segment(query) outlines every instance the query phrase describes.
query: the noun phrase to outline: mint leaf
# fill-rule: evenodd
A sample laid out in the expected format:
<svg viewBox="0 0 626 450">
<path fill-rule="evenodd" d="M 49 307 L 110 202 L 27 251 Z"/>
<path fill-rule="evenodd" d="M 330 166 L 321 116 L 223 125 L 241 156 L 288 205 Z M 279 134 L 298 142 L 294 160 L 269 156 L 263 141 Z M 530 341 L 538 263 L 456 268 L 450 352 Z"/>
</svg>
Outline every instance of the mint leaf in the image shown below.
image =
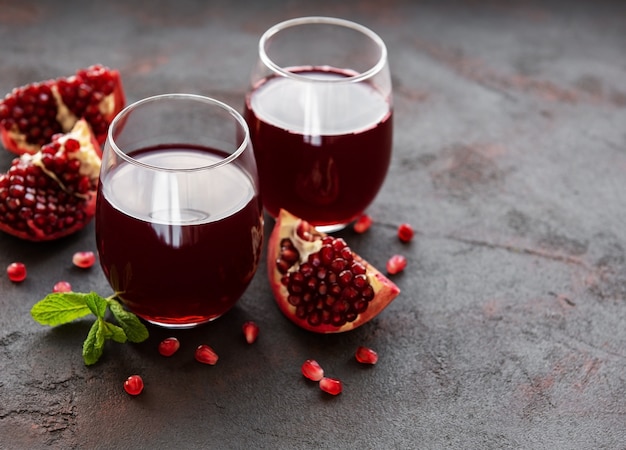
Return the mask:
<svg viewBox="0 0 626 450">
<path fill-rule="evenodd" d="M 90 310 L 96 317 L 100 318 L 104 318 L 107 306 L 107 300 L 103 298 L 94 292 L 90 292 L 89 294 L 85 294 L 84 300 L 86 304 Z"/>
<path fill-rule="evenodd" d="M 85 302 L 85 297 L 89 294 L 73 293 L 51 293 L 34 305 L 31 309 L 31 314 L 34 320 L 43 325 L 47 325 L 54 326 L 68 323 L 78 318 L 86 316 L 90 313 L 90 309 Z"/>
<path fill-rule="evenodd" d="M 31 314 L 34 320 L 43 325 L 55 326 L 64 324 L 92 313 L 96 318 L 83 344 L 82 356 L 86 365 L 92 365 L 96 363 L 103 353 L 106 340 L 111 339 L 117 343 L 134 342 L 141 342 L 147 339 L 149 335 L 148 330 L 136 315 L 125 310 L 120 303 L 112 297 L 104 298 L 95 292 L 85 293 L 51 293 L 31 307 Z M 119 326 L 104 320 L 108 306 L 119 324 Z"/>
<path fill-rule="evenodd" d="M 83 345 L 83 349 L 82 353 L 84 361 L 86 365 L 92 365 L 97 362 L 103 353 L 105 337 L 101 325 L 101 319 L 97 319 L 93 324 Z"/>
<path fill-rule="evenodd" d="M 136 343 L 142 342 L 148 338 L 149 332 L 143 323 L 139 320 L 137 316 L 125 310 L 119 302 L 110 298 L 108 301 L 109 307 L 115 318 L 124 331 L 129 341 Z"/>
<path fill-rule="evenodd" d="M 113 341 L 120 343 L 124 343 L 128 340 L 126 334 L 122 328 L 104 320 L 101 324 L 101 327 L 104 327 L 104 334 L 107 339 L 113 339 Z"/>
</svg>

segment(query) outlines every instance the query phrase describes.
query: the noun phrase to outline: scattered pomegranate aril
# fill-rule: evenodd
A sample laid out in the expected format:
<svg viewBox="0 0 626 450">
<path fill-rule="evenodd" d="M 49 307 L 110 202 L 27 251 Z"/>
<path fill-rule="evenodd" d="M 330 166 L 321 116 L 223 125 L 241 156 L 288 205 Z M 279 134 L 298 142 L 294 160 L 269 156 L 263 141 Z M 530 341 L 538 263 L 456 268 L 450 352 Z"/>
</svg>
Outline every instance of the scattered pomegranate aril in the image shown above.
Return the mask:
<svg viewBox="0 0 626 450">
<path fill-rule="evenodd" d="M 94 216 L 95 210 L 96 192 L 101 161 L 98 153 L 99 147 L 86 121 L 80 119 L 69 134 L 53 136 L 51 142 L 43 146 L 39 152 L 33 155 L 25 154 L 13 160 L 7 172 L 0 175 L 0 230 L 23 239 L 33 241 L 43 241 L 56 239 L 76 232 L 86 226 Z M 81 146 L 75 151 L 76 141 Z"/>
<path fill-rule="evenodd" d="M 175 337 L 168 337 L 160 342 L 158 348 L 159 353 L 164 356 L 169 357 L 176 353 L 180 346 L 179 340 Z"/>
<path fill-rule="evenodd" d="M 339 395 L 342 391 L 342 383 L 339 379 L 330 377 L 323 377 L 319 382 L 320 389 L 325 392 L 332 395 Z"/>
<path fill-rule="evenodd" d="M 53 287 L 53 292 L 56 293 L 63 293 L 70 292 L 72 291 L 72 287 L 70 283 L 66 281 L 58 281 Z"/>
<path fill-rule="evenodd" d="M 15 283 L 18 283 L 24 281 L 27 275 L 26 267 L 23 263 L 19 262 L 15 262 L 10 264 L 9 264 L 6 270 L 9 280 Z"/>
<path fill-rule="evenodd" d="M 212 348 L 207 345 L 203 344 L 198 346 L 195 352 L 195 359 L 199 362 L 205 364 L 211 365 L 215 365 L 218 360 L 218 356 Z"/>
<path fill-rule="evenodd" d="M 30 153 L 37 153 L 41 147 L 50 141 L 53 135 L 68 132 L 80 118 L 86 120 L 93 130 L 99 144 L 104 143 L 109 123 L 125 105 L 125 96 L 119 72 L 100 65 L 94 65 L 87 68 L 78 70 L 74 75 L 38 82 L 15 88 L 0 101 L 0 139 L 6 149 L 17 154 Z"/>
<path fill-rule="evenodd" d="M 386 265 L 387 273 L 393 275 L 398 273 L 404 270 L 407 264 L 407 258 L 402 255 L 398 255 L 396 254 L 389 258 Z"/>
<path fill-rule="evenodd" d="M 301 367 L 301 371 L 304 377 L 308 379 L 316 382 L 321 380 L 324 375 L 324 371 L 317 361 L 309 359 L 304 362 Z"/>
<path fill-rule="evenodd" d="M 307 222 L 294 216 L 285 210 L 281 210 L 269 239 L 267 257 L 268 274 L 276 303 L 285 316 L 301 328 L 320 333 L 335 333 L 347 331 L 362 325 L 377 316 L 400 292 L 399 288 L 378 270 L 350 249 L 343 239 L 330 236 L 318 230 Z"/>
<path fill-rule="evenodd" d="M 361 234 L 367 231 L 371 226 L 373 222 L 372 218 L 368 215 L 366 214 L 362 214 L 356 221 L 353 226 L 353 230 L 358 233 Z"/>
<path fill-rule="evenodd" d="M 96 260 L 96 257 L 93 251 L 80 251 L 73 254 L 72 261 L 74 265 L 80 268 L 89 268 L 93 266 Z"/>
<path fill-rule="evenodd" d="M 364 364 L 369 364 L 373 365 L 377 363 L 378 359 L 378 355 L 377 352 L 370 348 L 362 346 L 359 346 L 355 353 L 355 357 L 358 362 Z"/>
<path fill-rule="evenodd" d="M 144 385 L 142 378 L 138 375 L 131 375 L 125 380 L 124 385 L 125 390 L 129 395 L 136 396 L 140 394 L 143 391 Z"/>
<path fill-rule="evenodd" d="M 250 344 L 254 343 L 258 337 L 259 329 L 258 325 L 253 321 L 246 321 L 242 326 L 242 330 L 247 343 Z"/>
<path fill-rule="evenodd" d="M 398 232 L 398 238 L 403 242 L 407 243 L 411 241 L 414 235 L 414 231 L 411 225 L 407 223 L 403 223 L 398 226 L 397 234 Z"/>
</svg>

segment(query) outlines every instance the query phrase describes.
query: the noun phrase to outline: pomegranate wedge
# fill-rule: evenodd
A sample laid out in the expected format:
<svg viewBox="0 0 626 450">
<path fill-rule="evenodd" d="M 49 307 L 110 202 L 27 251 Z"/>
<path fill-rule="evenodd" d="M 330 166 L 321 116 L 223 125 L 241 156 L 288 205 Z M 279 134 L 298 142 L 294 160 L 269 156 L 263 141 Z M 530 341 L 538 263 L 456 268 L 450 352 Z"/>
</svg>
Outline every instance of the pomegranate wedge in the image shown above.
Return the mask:
<svg viewBox="0 0 626 450">
<path fill-rule="evenodd" d="M 285 316 L 302 328 L 319 333 L 335 333 L 351 330 L 367 322 L 379 314 L 400 292 L 399 288 L 379 271 L 351 250 L 343 239 L 330 236 L 317 230 L 307 222 L 281 209 L 268 243 L 268 274 L 276 302 Z"/>
</svg>

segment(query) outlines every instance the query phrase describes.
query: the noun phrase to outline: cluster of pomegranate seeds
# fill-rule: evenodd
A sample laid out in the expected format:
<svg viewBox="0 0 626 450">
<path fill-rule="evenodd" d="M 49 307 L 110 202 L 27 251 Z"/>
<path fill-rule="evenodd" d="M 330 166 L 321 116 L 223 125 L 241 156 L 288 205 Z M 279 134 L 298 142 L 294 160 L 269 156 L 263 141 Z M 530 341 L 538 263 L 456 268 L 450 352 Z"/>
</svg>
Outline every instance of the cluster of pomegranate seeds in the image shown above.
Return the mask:
<svg viewBox="0 0 626 450">
<path fill-rule="evenodd" d="M 87 119 L 96 135 L 100 135 L 107 132 L 108 124 L 100 109 L 100 104 L 108 95 L 112 94 L 116 86 L 116 80 L 113 76 L 110 70 L 100 65 L 95 65 L 88 68 L 79 70 L 74 76 L 57 80 L 57 87 L 64 104 L 71 110 L 74 115 Z"/>
<path fill-rule="evenodd" d="M 407 264 L 407 260 L 405 256 L 396 254 L 396 255 L 391 256 L 387 262 L 386 267 L 387 272 L 392 275 L 396 274 L 404 270 Z"/>
<path fill-rule="evenodd" d="M 158 348 L 159 353 L 164 356 L 169 357 L 176 353 L 180 346 L 179 340 L 175 337 L 168 337 L 160 342 Z"/>
<path fill-rule="evenodd" d="M 215 365 L 218 360 L 218 356 L 212 348 L 207 345 L 203 344 L 198 346 L 195 352 L 195 359 L 199 362 L 205 364 L 211 365 Z"/>
<path fill-rule="evenodd" d="M 378 355 L 377 352 L 370 348 L 362 346 L 359 346 L 355 353 L 355 357 L 358 362 L 364 364 L 369 364 L 373 365 L 377 363 L 378 359 Z"/>
<path fill-rule="evenodd" d="M 301 369 L 303 376 L 310 380 L 317 382 L 323 378 L 324 374 L 324 370 L 316 360 L 308 359 L 302 364 Z"/>
<path fill-rule="evenodd" d="M 339 395 L 342 391 L 342 383 L 339 379 L 330 377 L 323 377 L 319 382 L 319 386 L 321 390 L 329 394 L 334 395 Z"/>
<path fill-rule="evenodd" d="M 258 325 L 253 321 L 246 321 L 242 326 L 242 330 L 247 343 L 250 344 L 254 343 L 258 337 L 259 329 Z"/>
<path fill-rule="evenodd" d="M 35 83 L 14 89 L 0 104 L 0 124 L 8 130 L 17 128 L 25 137 L 27 142 L 38 146 L 42 146 L 49 141 L 54 134 L 63 132 L 62 127 L 57 120 L 57 104 L 52 91 L 52 80 L 39 83 Z"/>
<path fill-rule="evenodd" d="M 130 375 L 124 383 L 124 388 L 126 392 L 130 395 L 134 396 L 138 395 L 143 391 L 144 385 L 142 378 L 138 375 Z"/>
<path fill-rule="evenodd" d="M 74 265 L 80 268 L 89 268 L 93 266 L 96 260 L 95 252 L 91 251 L 80 251 L 73 254 L 72 261 Z"/>
<path fill-rule="evenodd" d="M 66 281 L 58 281 L 53 287 L 53 292 L 58 293 L 72 292 L 72 287 L 70 283 Z"/>
<path fill-rule="evenodd" d="M 18 283 L 24 281 L 27 275 L 26 267 L 23 263 L 19 262 L 15 262 L 10 264 L 9 264 L 6 270 L 9 280 L 13 282 Z"/>
<path fill-rule="evenodd" d="M 62 173 L 62 181 L 66 189 L 60 189 L 56 180 L 46 174 L 40 166 L 33 164 L 27 159 L 15 158 L 7 173 L 0 175 L 0 220 L 13 229 L 26 233 L 35 237 L 38 231 L 48 236 L 64 230 L 89 219 L 84 210 L 84 199 L 71 193 L 85 194 L 90 188 L 91 183 L 88 177 L 79 175 L 78 170 L 81 162 L 76 159 L 69 160 L 62 151 L 58 155 L 54 144 L 46 145 L 42 157 L 42 163 L 56 173 Z"/>
<path fill-rule="evenodd" d="M 360 234 L 366 232 L 371 226 L 373 222 L 372 217 L 366 214 L 362 214 L 357 220 L 354 224 L 353 227 L 354 231 Z"/>
<path fill-rule="evenodd" d="M 414 231 L 411 225 L 407 223 L 403 223 L 398 226 L 397 233 L 398 233 L 398 237 L 401 241 L 406 243 L 411 241 L 414 235 Z"/>
<path fill-rule="evenodd" d="M 299 258 L 299 253 L 290 239 L 286 238 L 281 242 L 281 256 L 276 265 L 283 275 L 281 281 L 286 287 L 289 294 L 287 301 L 296 308 L 296 316 L 301 319 L 306 319 L 311 326 L 317 326 L 321 324 L 331 324 L 338 327 L 353 321 L 368 308 L 369 303 L 374 297 L 375 293 L 366 274 L 366 267 L 359 261 L 355 259 L 352 251 L 343 239 L 326 236 L 322 238 L 320 251 L 309 254 L 307 261 L 300 264 L 296 271 L 287 271 Z M 307 231 L 305 229 L 299 236 L 306 238 Z"/>
</svg>

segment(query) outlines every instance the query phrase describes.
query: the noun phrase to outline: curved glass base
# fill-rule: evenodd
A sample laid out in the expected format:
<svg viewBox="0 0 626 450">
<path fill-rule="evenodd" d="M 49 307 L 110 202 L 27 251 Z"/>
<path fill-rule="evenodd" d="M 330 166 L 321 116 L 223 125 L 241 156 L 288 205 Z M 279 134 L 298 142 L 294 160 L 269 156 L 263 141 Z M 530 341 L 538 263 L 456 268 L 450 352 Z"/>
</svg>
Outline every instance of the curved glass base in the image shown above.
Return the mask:
<svg viewBox="0 0 626 450">
<path fill-rule="evenodd" d="M 213 321 L 217 319 L 222 316 L 216 316 L 208 319 L 200 320 L 194 322 L 176 323 L 164 322 L 156 320 L 151 319 L 147 319 L 143 317 L 141 318 L 150 324 L 164 328 L 181 330 L 182 329 L 188 329 L 195 328 Z"/>
</svg>

